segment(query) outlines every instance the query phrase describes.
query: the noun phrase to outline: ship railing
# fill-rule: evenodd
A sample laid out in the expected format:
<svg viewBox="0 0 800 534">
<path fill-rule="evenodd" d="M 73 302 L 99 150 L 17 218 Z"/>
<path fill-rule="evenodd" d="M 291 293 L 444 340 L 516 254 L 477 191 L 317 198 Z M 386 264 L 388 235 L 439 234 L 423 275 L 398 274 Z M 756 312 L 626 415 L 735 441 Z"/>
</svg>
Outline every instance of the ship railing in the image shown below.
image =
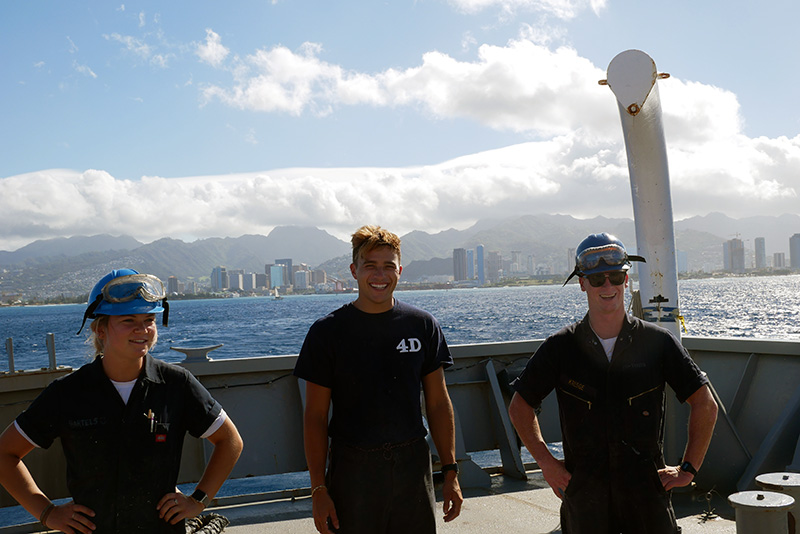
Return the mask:
<svg viewBox="0 0 800 534">
<path fill-rule="evenodd" d="M 754 477 L 762 472 L 800 471 L 800 342 L 725 338 L 686 337 L 682 341 L 697 363 L 707 373 L 722 408 L 708 455 L 696 480 L 697 487 L 726 494 L 754 487 Z M 201 358 L 182 363 L 213 393 L 236 423 L 246 444 L 243 453 L 231 476 L 238 479 L 307 471 L 303 450 L 303 385 L 292 374 L 296 355 L 216 360 Z M 523 460 L 519 441 L 506 413 L 512 392 L 508 385 L 543 340 L 529 340 L 452 346 L 455 363 L 445 374 L 457 418 L 457 458 L 461 467 L 460 478 L 464 487 L 487 485 L 495 472 L 522 479 L 535 465 Z M 0 375 L 0 423 L 4 429 L 28 405 L 50 381 L 72 371 L 68 368 L 60 368 Z M 67 496 L 63 453 L 58 442 L 48 450 L 33 450 L 25 462 L 42 488 L 52 498 Z M 682 455 L 687 433 L 688 407 L 677 402 L 673 394 L 668 394 L 664 452 L 668 463 L 676 464 Z M 187 437 L 180 474 L 182 484 L 198 481 L 210 453 L 208 442 Z M 545 398 L 539 418 L 542 431 L 548 442 L 560 442 L 561 434 L 555 395 Z M 499 466 L 479 465 L 474 458 L 487 451 L 498 452 Z M 17 504 L 0 489 L 0 507 Z M 293 494 L 308 488 L 285 488 Z"/>
</svg>

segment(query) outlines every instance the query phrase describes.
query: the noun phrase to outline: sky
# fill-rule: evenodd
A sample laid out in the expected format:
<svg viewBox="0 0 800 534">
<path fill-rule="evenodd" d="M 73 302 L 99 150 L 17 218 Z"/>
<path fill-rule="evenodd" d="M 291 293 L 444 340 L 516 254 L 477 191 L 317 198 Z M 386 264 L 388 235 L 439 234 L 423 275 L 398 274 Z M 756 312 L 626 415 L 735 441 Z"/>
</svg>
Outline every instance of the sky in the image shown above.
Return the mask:
<svg viewBox="0 0 800 534">
<path fill-rule="evenodd" d="M 166 236 L 185 240 L 269 233 L 276 225 L 316 226 L 344 239 L 361 224 L 380 224 L 398 233 L 468 228 L 478 220 L 540 213 L 633 218 L 631 191 L 617 102 L 609 87 L 600 85 L 612 58 L 628 49 L 643 50 L 669 78 L 658 81 L 675 220 L 721 212 L 735 218 L 800 212 L 800 86 L 799 3 L 791 1 L 509 0 L 336 0 L 72 2 L 11 0 L 0 4 L 0 250 L 15 250 L 34 240 L 96 234 L 129 235 L 147 243 Z"/>
</svg>

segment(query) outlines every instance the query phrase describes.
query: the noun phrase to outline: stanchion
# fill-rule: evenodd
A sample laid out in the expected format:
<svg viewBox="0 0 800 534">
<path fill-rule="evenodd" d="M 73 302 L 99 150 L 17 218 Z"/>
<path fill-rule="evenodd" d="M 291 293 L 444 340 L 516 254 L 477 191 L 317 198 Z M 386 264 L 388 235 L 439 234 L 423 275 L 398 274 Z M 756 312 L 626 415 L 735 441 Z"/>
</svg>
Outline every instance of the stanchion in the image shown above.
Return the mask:
<svg viewBox="0 0 800 534">
<path fill-rule="evenodd" d="M 790 496 L 784 494 L 767 491 L 745 491 L 730 495 L 727 500 L 735 510 L 736 528 L 737 534 L 788 534 L 788 511 L 794 504 L 794 499 Z"/>
<path fill-rule="evenodd" d="M 8 357 L 9 373 L 13 374 L 15 371 L 14 359 L 13 344 L 13 338 L 7 338 L 6 343 L 6 349 Z"/>
<path fill-rule="evenodd" d="M 49 358 L 49 369 L 54 371 L 57 367 L 54 334 L 52 333 L 47 333 L 46 338 L 46 345 Z"/>
<path fill-rule="evenodd" d="M 765 473 L 756 477 L 756 483 L 763 489 L 789 495 L 795 500 L 794 506 L 788 511 L 789 529 L 789 534 L 796 534 L 797 530 L 797 520 L 800 513 L 800 474 L 789 472 Z"/>
</svg>

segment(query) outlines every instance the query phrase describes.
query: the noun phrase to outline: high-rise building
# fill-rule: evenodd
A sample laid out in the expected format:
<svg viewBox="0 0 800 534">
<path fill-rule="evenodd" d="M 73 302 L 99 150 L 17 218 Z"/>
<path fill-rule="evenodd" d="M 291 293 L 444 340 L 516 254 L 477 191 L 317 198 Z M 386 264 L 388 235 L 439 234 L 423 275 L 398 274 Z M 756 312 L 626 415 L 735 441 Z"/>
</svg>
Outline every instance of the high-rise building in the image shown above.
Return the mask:
<svg viewBox="0 0 800 534">
<path fill-rule="evenodd" d="M 480 243 L 476 248 L 476 255 L 477 273 L 478 279 L 481 285 L 484 285 L 486 281 L 485 267 L 484 250 L 484 246 Z"/>
<path fill-rule="evenodd" d="M 789 266 L 793 269 L 800 269 L 800 233 L 795 233 L 789 240 L 789 254 L 790 262 Z"/>
<path fill-rule="evenodd" d="M 785 253 L 781 252 L 776 252 L 773 256 L 773 268 L 777 269 L 781 269 L 786 267 Z"/>
<path fill-rule="evenodd" d="M 265 268 L 264 271 L 267 279 L 266 282 L 265 286 L 266 288 L 270 288 L 274 287 L 271 283 L 271 268 L 275 265 L 273 264 L 265 264 Z"/>
<path fill-rule="evenodd" d="M 268 287 L 268 281 L 269 279 L 267 273 L 261 274 L 263 273 L 255 273 L 255 289 L 259 289 Z"/>
<path fill-rule="evenodd" d="M 178 278 L 174 276 L 170 276 L 167 281 L 167 294 L 179 294 L 179 283 Z"/>
<path fill-rule="evenodd" d="M 280 287 L 284 287 L 288 285 L 288 281 L 285 280 L 284 273 L 286 266 L 284 265 L 275 264 L 270 267 L 270 288 Z"/>
<path fill-rule="evenodd" d="M 311 285 L 311 272 L 304 270 L 299 270 L 294 273 L 294 285 L 296 289 L 300 290 L 304 289 L 308 289 Z"/>
<path fill-rule="evenodd" d="M 519 273 L 525 271 L 525 266 L 522 261 L 522 252 L 511 250 L 510 272 Z"/>
<path fill-rule="evenodd" d="M 474 249 L 467 249 L 467 279 L 472 281 L 475 277 L 475 270 L 474 253 Z"/>
<path fill-rule="evenodd" d="M 243 290 L 244 278 L 244 274 L 242 269 L 238 269 L 236 270 L 232 270 L 228 272 L 228 289 L 240 291 Z"/>
<path fill-rule="evenodd" d="M 486 260 L 486 278 L 493 282 L 497 282 L 501 280 L 503 275 L 503 262 L 501 254 L 499 251 L 489 251 Z"/>
<path fill-rule="evenodd" d="M 726 240 L 723 244 L 723 271 L 731 271 L 731 263 L 730 242 Z"/>
<path fill-rule="evenodd" d="M 280 284 L 276 284 L 273 280 L 273 286 L 277 285 L 280 286 L 288 286 L 292 285 L 292 277 L 294 272 L 294 268 L 292 266 L 292 258 L 284 258 L 279 260 L 275 260 L 275 265 L 285 265 L 286 269 L 283 280 Z"/>
<path fill-rule="evenodd" d="M 246 291 L 253 291 L 256 287 L 256 274 L 247 272 L 243 276 L 243 283 L 242 288 Z"/>
<path fill-rule="evenodd" d="M 723 244 L 724 262 L 725 270 L 728 270 L 734 273 L 741 274 L 745 272 L 744 251 L 744 243 L 740 238 L 735 238 L 727 241 Z"/>
<path fill-rule="evenodd" d="M 453 263 L 454 281 L 460 281 L 467 280 L 467 258 L 466 249 L 462 248 L 453 249 Z"/>
<path fill-rule="evenodd" d="M 765 237 L 756 237 L 754 241 L 755 249 L 755 268 L 759 270 L 766 269 L 767 265 L 766 258 Z"/>
<path fill-rule="evenodd" d="M 211 278 L 211 287 L 212 291 L 221 291 L 229 287 L 228 277 L 226 268 L 223 266 L 219 266 L 212 269 Z"/>
</svg>

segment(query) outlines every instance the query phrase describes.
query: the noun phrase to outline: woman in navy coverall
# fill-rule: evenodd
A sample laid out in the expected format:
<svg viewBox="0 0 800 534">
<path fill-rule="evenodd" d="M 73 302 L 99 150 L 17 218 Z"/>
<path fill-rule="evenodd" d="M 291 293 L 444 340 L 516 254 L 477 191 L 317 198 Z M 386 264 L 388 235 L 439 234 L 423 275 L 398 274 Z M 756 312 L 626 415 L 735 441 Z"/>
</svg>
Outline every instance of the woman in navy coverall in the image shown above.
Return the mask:
<svg viewBox="0 0 800 534">
<path fill-rule="evenodd" d="M 156 314 L 168 310 L 162 282 L 155 277 L 124 268 L 110 272 L 93 289 L 83 321 L 91 319 L 92 340 L 96 351 L 95 361 L 50 384 L 0 437 L 0 482 L 12 496 L 47 528 L 68 533 L 184 533 L 184 519 L 200 514 L 228 476 L 242 451 L 242 441 L 233 422 L 199 382 L 185 369 L 153 359 L 148 352 L 157 340 Z M 48 447 L 59 437 L 67 460 L 67 484 L 73 500 L 56 506 L 38 487 L 21 459 L 36 447 Z M 184 433 L 207 439 L 215 446 L 204 473 L 191 497 L 178 492 L 176 486 Z"/>
</svg>

